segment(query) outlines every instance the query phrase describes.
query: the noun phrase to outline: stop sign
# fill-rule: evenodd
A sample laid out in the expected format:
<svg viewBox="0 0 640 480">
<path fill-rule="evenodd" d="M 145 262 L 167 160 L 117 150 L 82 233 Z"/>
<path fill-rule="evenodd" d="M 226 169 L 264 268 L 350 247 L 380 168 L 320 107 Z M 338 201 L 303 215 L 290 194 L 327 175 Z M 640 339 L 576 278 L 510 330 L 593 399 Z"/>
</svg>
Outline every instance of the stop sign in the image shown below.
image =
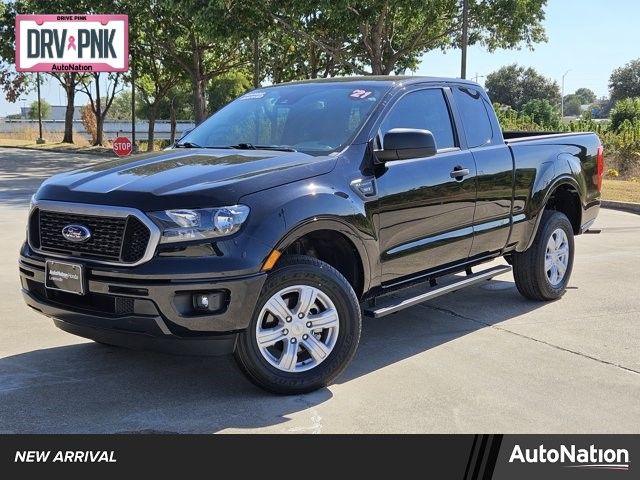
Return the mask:
<svg viewBox="0 0 640 480">
<path fill-rule="evenodd" d="M 113 142 L 113 150 L 116 155 L 120 157 L 124 157 L 130 155 L 132 151 L 132 142 L 128 138 L 124 137 L 117 137 Z"/>
</svg>

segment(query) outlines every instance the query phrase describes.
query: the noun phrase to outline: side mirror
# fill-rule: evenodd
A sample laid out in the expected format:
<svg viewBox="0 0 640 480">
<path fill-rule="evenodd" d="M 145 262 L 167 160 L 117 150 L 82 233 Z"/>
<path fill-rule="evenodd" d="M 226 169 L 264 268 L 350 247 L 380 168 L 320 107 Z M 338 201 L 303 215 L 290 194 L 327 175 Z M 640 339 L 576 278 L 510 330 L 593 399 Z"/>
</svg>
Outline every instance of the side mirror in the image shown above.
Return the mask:
<svg viewBox="0 0 640 480">
<path fill-rule="evenodd" d="M 382 150 L 374 150 L 374 155 L 377 161 L 381 163 L 388 161 L 427 157 L 435 155 L 437 151 L 435 139 L 433 135 L 429 130 L 405 128 L 395 128 L 388 131 L 384 136 Z"/>
</svg>

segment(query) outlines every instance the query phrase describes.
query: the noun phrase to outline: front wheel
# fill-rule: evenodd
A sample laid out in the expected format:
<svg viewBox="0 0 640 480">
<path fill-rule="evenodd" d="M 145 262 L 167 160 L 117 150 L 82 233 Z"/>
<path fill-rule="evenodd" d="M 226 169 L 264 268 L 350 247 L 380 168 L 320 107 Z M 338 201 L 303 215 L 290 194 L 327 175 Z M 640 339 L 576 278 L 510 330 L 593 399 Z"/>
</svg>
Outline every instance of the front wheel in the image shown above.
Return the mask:
<svg viewBox="0 0 640 480">
<path fill-rule="evenodd" d="M 295 255 L 281 259 L 281 263 L 267 278 L 248 329 L 240 335 L 236 351 L 236 360 L 251 381 L 263 388 L 277 393 L 294 394 L 309 392 L 327 385 L 344 370 L 353 357 L 359 342 L 361 326 L 360 308 L 354 291 L 345 278 L 331 266 L 313 257 Z"/>
<path fill-rule="evenodd" d="M 550 210 L 544 212 L 534 241 L 528 250 L 521 253 L 516 253 L 512 255 L 514 277 L 516 286 L 521 294 L 527 298 L 534 300 L 543 301 L 555 300 L 564 294 L 572 271 L 574 256 L 574 239 L 572 226 L 566 215 L 557 211 Z"/>
</svg>

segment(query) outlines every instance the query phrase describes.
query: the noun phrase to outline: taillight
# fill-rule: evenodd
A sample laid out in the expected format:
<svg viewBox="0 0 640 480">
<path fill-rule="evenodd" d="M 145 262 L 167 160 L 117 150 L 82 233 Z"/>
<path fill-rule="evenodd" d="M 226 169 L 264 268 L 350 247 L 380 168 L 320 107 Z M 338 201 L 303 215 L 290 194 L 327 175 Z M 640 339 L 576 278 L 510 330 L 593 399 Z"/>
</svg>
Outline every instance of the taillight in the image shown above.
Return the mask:
<svg viewBox="0 0 640 480">
<path fill-rule="evenodd" d="M 596 169 L 595 182 L 597 190 L 601 193 L 602 186 L 602 182 L 604 171 L 604 161 L 603 146 L 599 145 L 597 149 L 596 164 Z"/>
</svg>

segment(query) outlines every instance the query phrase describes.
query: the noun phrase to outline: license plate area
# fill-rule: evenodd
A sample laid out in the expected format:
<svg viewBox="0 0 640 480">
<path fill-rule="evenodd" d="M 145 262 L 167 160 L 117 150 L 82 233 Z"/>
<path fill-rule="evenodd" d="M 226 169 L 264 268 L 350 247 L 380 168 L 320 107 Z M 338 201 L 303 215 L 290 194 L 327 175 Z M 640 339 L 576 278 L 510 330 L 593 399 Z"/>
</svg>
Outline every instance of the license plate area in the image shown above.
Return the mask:
<svg viewBox="0 0 640 480">
<path fill-rule="evenodd" d="M 48 289 L 66 292 L 81 295 L 85 294 L 84 266 L 80 264 L 71 263 L 51 260 L 47 260 L 45 266 L 45 287 Z"/>
</svg>

